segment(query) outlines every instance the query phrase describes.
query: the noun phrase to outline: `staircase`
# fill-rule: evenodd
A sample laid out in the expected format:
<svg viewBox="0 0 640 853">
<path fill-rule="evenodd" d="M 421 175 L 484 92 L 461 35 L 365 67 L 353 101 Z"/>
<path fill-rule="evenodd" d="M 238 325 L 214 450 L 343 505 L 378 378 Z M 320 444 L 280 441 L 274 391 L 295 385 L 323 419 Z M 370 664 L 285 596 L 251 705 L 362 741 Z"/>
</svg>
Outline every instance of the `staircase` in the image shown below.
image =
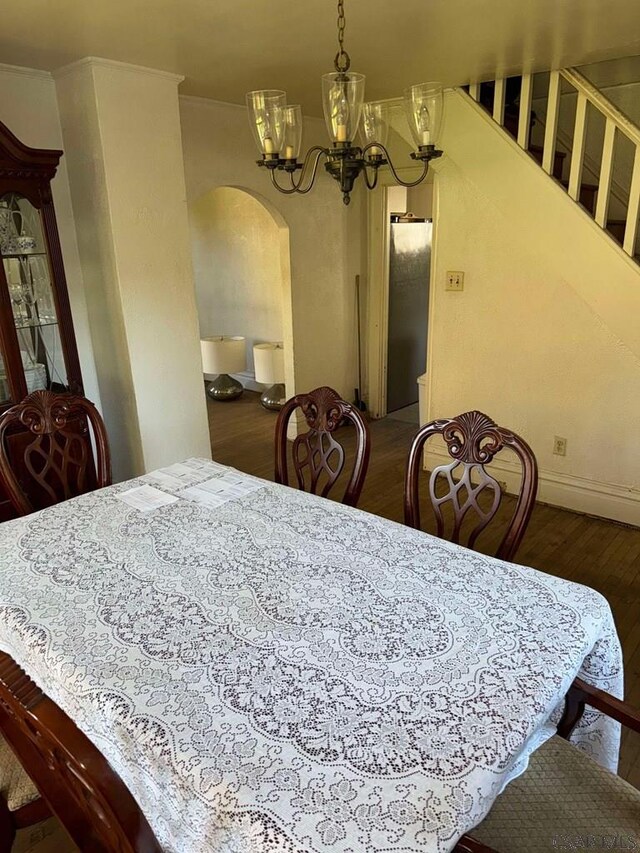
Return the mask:
<svg viewBox="0 0 640 853">
<path fill-rule="evenodd" d="M 572 199 L 586 211 L 612 240 L 616 242 L 631 259 L 640 264 L 640 248 L 638 244 L 638 222 L 640 214 L 640 130 L 613 104 L 576 69 L 551 72 L 546 97 L 546 115 L 544 119 L 532 109 L 534 75 L 526 75 L 473 84 L 465 88 L 469 96 L 483 107 L 551 177 L 562 186 Z M 558 121 L 561 97 L 568 94 L 577 95 L 573 132 L 570 136 L 560 130 Z M 623 144 L 633 149 L 631 177 L 628 182 L 614 179 L 618 149 Z M 600 120 L 604 127 L 602 142 L 587 137 L 593 133 L 594 117 Z M 596 145 L 599 153 L 598 162 L 585 154 L 588 140 L 590 150 Z M 532 137 L 534 129 L 543 134 L 544 144 L 533 144 Z M 592 112 L 592 121 L 588 122 L 588 110 Z M 609 211 L 615 205 L 616 213 Z"/>
</svg>

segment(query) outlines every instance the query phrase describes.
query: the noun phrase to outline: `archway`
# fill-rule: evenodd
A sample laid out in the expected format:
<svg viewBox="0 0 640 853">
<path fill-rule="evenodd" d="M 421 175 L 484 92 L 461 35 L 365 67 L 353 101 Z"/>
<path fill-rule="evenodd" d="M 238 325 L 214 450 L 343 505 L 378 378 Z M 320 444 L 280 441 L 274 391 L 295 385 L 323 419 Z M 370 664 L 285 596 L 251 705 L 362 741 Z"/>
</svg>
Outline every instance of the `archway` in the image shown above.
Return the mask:
<svg viewBox="0 0 640 853">
<path fill-rule="evenodd" d="M 201 337 L 219 334 L 244 336 L 247 340 L 247 371 L 239 377 L 247 388 L 257 389 L 253 377 L 253 343 L 265 341 L 283 340 L 285 350 L 285 381 L 287 397 L 295 393 L 289 228 L 281 214 L 263 197 L 245 188 L 233 186 L 222 186 L 211 190 L 194 202 L 190 212 L 196 297 Z"/>
</svg>

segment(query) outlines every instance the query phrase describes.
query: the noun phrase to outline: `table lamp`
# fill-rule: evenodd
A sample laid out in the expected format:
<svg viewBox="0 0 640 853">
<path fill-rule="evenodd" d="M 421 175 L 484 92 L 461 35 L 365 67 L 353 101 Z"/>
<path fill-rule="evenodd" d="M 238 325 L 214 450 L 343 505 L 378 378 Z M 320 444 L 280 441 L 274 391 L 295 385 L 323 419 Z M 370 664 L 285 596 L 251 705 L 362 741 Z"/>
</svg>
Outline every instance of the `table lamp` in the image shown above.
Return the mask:
<svg viewBox="0 0 640 853">
<path fill-rule="evenodd" d="M 282 342 L 269 342 L 254 345 L 253 349 L 256 381 L 269 386 L 261 396 L 260 401 L 264 408 L 277 411 L 282 408 L 286 400 L 286 394 L 284 382 L 284 351 Z"/>
<path fill-rule="evenodd" d="M 217 378 L 208 386 L 207 393 L 212 399 L 219 401 L 228 401 L 238 398 L 243 392 L 243 385 L 229 374 L 243 372 L 246 368 L 246 353 L 245 338 L 238 336 L 222 336 L 218 335 L 200 339 L 203 371 L 206 374 L 218 374 Z"/>
</svg>

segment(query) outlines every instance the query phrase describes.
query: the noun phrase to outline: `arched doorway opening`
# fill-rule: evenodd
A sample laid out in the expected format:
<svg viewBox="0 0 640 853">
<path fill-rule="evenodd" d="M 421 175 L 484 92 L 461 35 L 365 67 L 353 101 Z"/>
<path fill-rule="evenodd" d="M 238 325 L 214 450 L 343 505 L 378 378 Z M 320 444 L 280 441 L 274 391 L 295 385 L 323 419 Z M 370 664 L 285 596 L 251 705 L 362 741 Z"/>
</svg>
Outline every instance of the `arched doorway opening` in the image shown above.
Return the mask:
<svg viewBox="0 0 640 853">
<path fill-rule="evenodd" d="M 196 298 L 201 337 L 216 335 L 244 336 L 246 340 L 246 370 L 236 377 L 250 390 L 259 390 L 254 378 L 253 344 L 269 341 L 282 341 L 285 349 L 285 383 L 287 395 L 293 394 L 295 384 L 293 350 L 289 229 L 283 217 L 268 201 L 252 191 L 237 186 L 224 186 L 212 189 L 193 203 L 190 213 Z"/>
</svg>

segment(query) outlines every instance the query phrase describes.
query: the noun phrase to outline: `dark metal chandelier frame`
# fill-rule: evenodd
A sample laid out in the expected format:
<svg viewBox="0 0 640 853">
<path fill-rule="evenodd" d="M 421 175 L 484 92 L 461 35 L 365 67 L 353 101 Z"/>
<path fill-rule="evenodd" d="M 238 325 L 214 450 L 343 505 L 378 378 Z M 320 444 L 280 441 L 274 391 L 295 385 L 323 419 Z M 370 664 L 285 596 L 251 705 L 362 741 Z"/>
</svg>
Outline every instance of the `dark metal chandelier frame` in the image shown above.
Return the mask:
<svg viewBox="0 0 640 853">
<path fill-rule="evenodd" d="M 416 186 L 426 179 L 430 161 L 441 156 L 443 152 L 435 147 L 435 138 L 441 117 L 442 89 L 439 84 L 420 84 L 407 92 L 430 86 L 437 93 L 428 100 L 417 101 L 416 95 L 405 95 L 405 106 L 410 126 L 418 148 L 410 154 L 412 159 L 423 163 L 422 174 L 414 181 L 405 181 L 401 179 L 382 140 L 373 139 L 363 146 L 355 145 L 351 139 L 336 138 L 336 125 L 331 123 L 325 104 L 325 114 L 328 128 L 335 130 L 331 147 L 313 146 L 307 152 L 302 163 L 298 161 L 295 146 L 286 146 L 284 152 L 271 150 L 271 138 L 259 124 L 254 112 L 251 117 L 258 128 L 252 127 L 263 156 L 256 164 L 269 170 L 273 186 L 282 194 L 306 194 L 313 188 L 321 158 L 325 158 L 325 169 L 339 184 L 344 203 L 348 205 L 357 178 L 362 174 L 368 189 L 373 190 L 377 186 L 379 168 L 388 165 L 395 181 L 400 185 L 408 188 Z M 343 101 L 347 104 L 347 90 L 353 79 L 349 73 L 351 59 L 344 47 L 345 16 L 344 11 L 344 0 L 338 0 L 338 49 L 334 61 L 335 75 L 324 75 L 333 78 L 333 88 L 337 90 Z M 347 125 L 343 117 L 343 125 L 337 124 L 337 137 L 344 136 Z M 288 175 L 289 181 L 284 186 L 279 183 L 277 175 L 283 172 Z M 253 96 L 266 96 L 269 92 L 254 92 L 247 95 L 248 103 Z M 357 119 L 352 132 L 354 136 L 358 123 Z M 302 128 L 296 129 L 300 140 Z M 289 111 L 300 107 L 284 107 Z"/>
</svg>

